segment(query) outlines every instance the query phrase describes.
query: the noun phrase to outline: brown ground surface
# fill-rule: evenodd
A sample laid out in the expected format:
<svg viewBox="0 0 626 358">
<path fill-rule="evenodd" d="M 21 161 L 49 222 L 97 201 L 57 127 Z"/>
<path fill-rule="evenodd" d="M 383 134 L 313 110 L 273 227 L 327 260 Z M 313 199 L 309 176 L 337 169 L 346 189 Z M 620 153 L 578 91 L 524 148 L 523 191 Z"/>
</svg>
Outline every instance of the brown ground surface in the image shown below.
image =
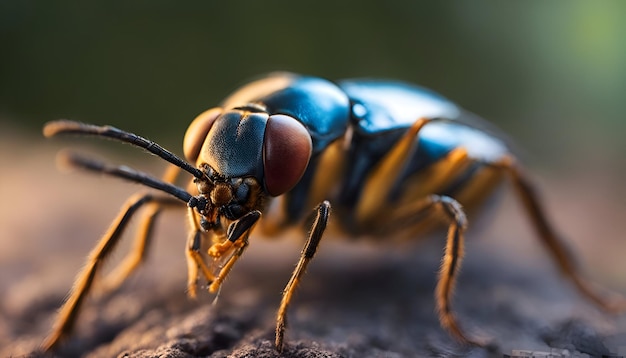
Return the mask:
<svg viewBox="0 0 626 358">
<path fill-rule="evenodd" d="M 437 235 L 416 245 L 386 246 L 324 240 L 292 304 L 284 357 L 326 357 L 501 356 L 517 349 L 545 351 L 560 349 L 596 356 L 612 353 L 626 355 L 626 318 L 606 315 L 581 298 L 568 282 L 561 280 L 531 232 L 516 203 L 506 194 L 502 204 L 482 223 L 493 222 L 486 230 L 470 230 L 465 263 L 454 303 L 463 327 L 474 336 L 491 337 L 492 346 L 486 349 L 459 346 L 439 327 L 433 304 L 433 288 L 443 241 Z M 75 334 L 56 355 L 63 356 L 110 357 L 273 357 L 273 316 L 280 300 L 280 293 L 297 259 L 300 241 L 291 237 L 273 241 L 253 237 L 250 249 L 224 285 L 218 303 L 212 306 L 213 296 L 203 292 L 195 302 L 185 298 L 184 225 L 181 213 L 171 213 L 159 224 L 150 260 L 114 295 L 88 300 Z M 54 166 L 56 147 L 26 146 L 7 135 L 0 144 L 0 180 L 0 288 L 0 356 L 41 356 L 37 348 L 50 327 L 55 313 L 85 258 L 124 200 L 136 187 L 111 179 L 79 174 L 63 175 Z M 572 237 L 572 244 L 590 277 L 621 292 L 626 292 L 624 269 L 626 194 L 612 178 L 589 175 L 541 182 L 553 218 L 564 232 Z M 20 153 L 20 161 L 14 161 L 10 153 Z M 148 168 L 134 157 L 134 163 L 144 169 Z M 117 156 L 113 162 L 128 161 Z"/>
</svg>

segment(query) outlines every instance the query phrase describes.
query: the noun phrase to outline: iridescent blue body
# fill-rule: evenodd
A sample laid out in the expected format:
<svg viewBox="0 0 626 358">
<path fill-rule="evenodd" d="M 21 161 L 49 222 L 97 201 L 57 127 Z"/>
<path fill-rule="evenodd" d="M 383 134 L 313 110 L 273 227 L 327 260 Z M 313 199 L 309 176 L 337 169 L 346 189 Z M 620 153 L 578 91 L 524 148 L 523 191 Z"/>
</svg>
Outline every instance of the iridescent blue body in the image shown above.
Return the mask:
<svg viewBox="0 0 626 358">
<path fill-rule="evenodd" d="M 188 127 L 183 143 L 186 161 L 152 141 L 116 128 L 68 121 L 53 121 L 44 126 L 44 134 L 48 137 L 63 133 L 90 135 L 118 140 L 147 150 L 172 164 L 162 180 L 126 167 L 109 166 L 99 161 L 77 155 L 65 155 L 65 161 L 70 165 L 140 183 L 159 192 L 139 193 L 131 197 L 90 255 L 59 315 L 55 327 L 42 347 L 52 349 L 71 331 L 79 311 L 102 265 L 119 241 L 131 217 L 140 209 L 144 209 L 133 249 L 106 281 L 108 287 L 115 287 L 125 280 L 144 259 L 155 220 L 163 207 L 187 205 L 189 232 L 185 249 L 188 266 L 187 294 L 196 296 L 199 280 L 205 278 L 210 292 L 217 293 L 228 274 L 250 243 L 249 237 L 258 222 L 268 234 L 302 221 L 313 208 L 313 218 L 300 258 L 284 290 L 277 314 L 275 346 L 279 351 L 283 349 L 288 307 L 294 292 L 324 235 L 332 207 L 334 223 L 355 237 L 377 237 L 381 245 L 390 245 L 392 236 L 414 237 L 436 224 L 446 224 L 448 228 L 445 247 L 435 290 L 435 299 L 441 326 L 461 342 L 478 345 L 485 343 L 465 334 L 458 323 L 451 307 L 452 294 L 464 252 L 464 236 L 468 222 L 465 212 L 479 206 L 506 176 L 510 180 L 540 239 L 561 271 L 573 282 L 580 292 L 606 310 L 626 308 L 624 300 L 610 301 L 598 294 L 577 271 L 569 251 L 547 219 L 533 185 L 500 135 L 488 124 L 432 91 L 402 82 L 361 79 L 332 82 L 324 79 L 277 72 L 253 81 L 234 92 L 220 106 L 203 112 Z M 174 184 L 183 171 L 194 176 L 186 190 Z"/>
<path fill-rule="evenodd" d="M 364 225 L 360 225 L 352 210 L 364 194 L 363 185 L 373 169 L 412 125 L 420 118 L 437 119 L 421 128 L 415 139 L 415 147 L 398 176 L 389 182 L 393 185 L 390 191 L 387 204 L 392 205 L 412 183 L 411 178 L 444 158 L 457 147 L 466 149 L 470 163 L 451 180 L 447 180 L 430 193 L 453 196 L 485 166 L 498 160 L 509 153 L 509 149 L 503 140 L 481 128 L 475 128 L 476 118 L 445 98 L 427 89 L 401 82 L 361 79 L 339 81 L 335 83 L 324 79 L 278 72 L 259 79 L 240 88 L 223 102 L 222 107 L 228 109 L 243 107 L 253 104 L 262 108 L 270 114 L 286 114 L 303 123 L 312 138 L 313 152 L 305 173 L 295 187 L 285 194 L 284 209 L 288 222 L 296 222 L 309 212 L 310 208 L 322 199 L 330 200 L 336 212 L 343 216 L 337 223 L 352 233 L 359 233 Z M 338 145 L 341 158 L 332 158 L 342 166 L 320 167 L 320 159 L 332 144 Z M 262 162 L 249 156 L 234 154 L 229 158 L 221 158 L 220 162 L 230 167 L 252 159 L 256 163 L 255 168 L 262 168 Z M 241 141 L 241 145 L 258 147 L 249 152 L 261 154 L 260 146 L 264 133 L 250 131 L 250 138 Z M 316 189 L 316 173 L 335 178 L 335 183 Z M 489 192 L 487 191 L 472 199 L 479 200 Z M 248 175 L 263 175 L 257 170 Z M 225 143 L 219 143 L 222 149 Z"/>
</svg>

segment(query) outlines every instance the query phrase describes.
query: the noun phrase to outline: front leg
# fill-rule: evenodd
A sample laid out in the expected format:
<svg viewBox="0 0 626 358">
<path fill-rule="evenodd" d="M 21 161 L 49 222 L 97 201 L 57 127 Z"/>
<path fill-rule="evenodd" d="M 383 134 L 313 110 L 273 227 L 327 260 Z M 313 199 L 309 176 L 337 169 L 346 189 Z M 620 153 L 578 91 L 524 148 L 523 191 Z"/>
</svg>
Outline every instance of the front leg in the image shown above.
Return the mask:
<svg viewBox="0 0 626 358">
<path fill-rule="evenodd" d="M 209 234 L 203 230 L 192 208 L 189 208 L 189 214 L 192 230 L 187 243 L 186 253 L 188 268 L 188 294 L 191 298 L 195 298 L 197 293 L 197 282 L 201 272 L 209 284 L 209 292 L 216 293 L 227 275 L 248 245 L 248 237 L 251 231 L 260 218 L 262 214 L 257 210 L 248 213 L 230 224 L 226 233 L 226 240 L 213 244 L 208 251 L 208 255 L 214 259 L 213 263 L 210 267 L 201 253 L 202 245 L 202 241 Z M 227 258 L 224 264 L 224 257 Z M 216 269 L 220 271 L 215 273 Z"/>
<path fill-rule="evenodd" d="M 236 221 L 230 224 L 227 231 L 227 239 L 223 242 L 212 245 L 208 252 L 209 256 L 213 257 L 216 262 L 220 262 L 222 256 L 232 251 L 232 253 L 224 265 L 220 267 L 219 272 L 209 287 L 210 293 L 216 293 L 224 280 L 236 262 L 241 256 L 248 245 L 248 237 L 255 224 L 257 223 L 261 216 L 260 211 L 256 210 L 245 215 Z"/>
<path fill-rule="evenodd" d="M 314 221 L 308 238 L 303 249 L 299 260 L 295 268 L 289 281 L 284 289 L 280 307 L 277 314 L 275 345 L 278 351 L 282 353 L 284 342 L 284 336 L 287 323 L 287 310 L 292 297 L 309 262 L 313 257 L 327 225 L 331 207 L 329 201 L 323 201 L 316 209 L 316 216 Z"/>
<path fill-rule="evenodd" d="M 188 267 L 188 280 L 187 284 L 188 290 L 188 296 L 194 299 L 197 295 L 197 286 L 200 270 L 209 284 L 213 282 L 215 278 L 205 261 L 205 260 L 201 253 L 201 245 L 203 232 L 199 230 L 193 230 L 188 238 L 186 250 L 186 255 Z"/>
<path fill-rule="evenodd" d="M 208 283 L 212 283 L 215 279 L 215 277 L 208 266 L 202 254 L 201 255 L 202 242 L 206 237 L 209 234 L 203 230 L 199 221 L 199 216 L 195 213 L 193 208 L 188 207 L 188 217 L 190 224 L 190 232 L 188 237 L 185 251 L 188 270 L 187 293 L 190 298 L 195 298 L 197 295 L 197 285 L 200 274 L 201 271 Z"/>
</svg>

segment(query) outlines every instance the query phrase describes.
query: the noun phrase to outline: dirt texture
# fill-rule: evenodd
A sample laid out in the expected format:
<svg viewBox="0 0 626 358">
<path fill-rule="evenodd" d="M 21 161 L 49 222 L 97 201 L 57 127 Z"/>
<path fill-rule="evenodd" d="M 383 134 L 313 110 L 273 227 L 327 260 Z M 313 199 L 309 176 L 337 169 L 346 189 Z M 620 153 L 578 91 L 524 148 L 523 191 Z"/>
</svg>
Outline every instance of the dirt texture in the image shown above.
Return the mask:
<svg viewBox="0 0 626 358">
<path fill-rule="evenodd" d="M 414 357 L 501 357 L 518 349 L 594 356 L 626 354 L 626 321 L 623 316 L 606 315 L 580 297 L 571 284 L 561 278 L 533 234 L 516 203 L 507 195 L 497 210 L 491 210 L 485 219 L 472 223 L 466 248 L 467 254 L 453 303 L 462 326 L 471 336 L 488 338 L 490 345 L 484 348 L 462 346 L 440 328 L 434 308 L 433 291 L 443 243 L 443 235 L 435 234 L 419 242 L 398 244 L 381 237 L 377 242 L 339 241 L 334 233 L 325 238 L 302 283 L 290 309 L 285 349 L 282 355 L 273 348 L 274 318 L 283 288 L 298 257 L 304 235 L 294 231 L 275 241 L 253 236 L 250 248 L 225 282 L 218 299 L 203 290 L 195 301 L 186 298 L 185 229 L 183 212 L 166 212 L 158 225 L 149 261 L 115 293 L 91 297 L 86 303 L 73 336 L 56 352 L 43 353 L 37 348 L 51 327 L 54 317 L 84 259 L 123 202 L 138 186 L 78 173 L 67 175 L 56 172 L 53 148 L 36 148 L 21 152 L 23 159 L 18 164 L 0 156 L 2 167 L 11 169 L 1 173 L 3 203 L 1 207 L 0 338 L 0 356 L 119 357 Z M 624 261 L 619 259 L 626 248 L 618 233 L 625 232 L 623 195 L 611 197 L 609 189 L 571 199 L 570 193 L 586 193 L 587 181 L 574 177 L 569 184 L 541 183 L 551 189 L 547 201 L 559 227 L 575 239 L 572 244 L 590 278 L 625 293 Z M 19 143 L 4 140 L 2 153 L 14 151 Z M 110 263 L 112 267 L 130 245 L 125 242 Z M 146 170 L 138 161 L 133 164 Z"/>
</svg>

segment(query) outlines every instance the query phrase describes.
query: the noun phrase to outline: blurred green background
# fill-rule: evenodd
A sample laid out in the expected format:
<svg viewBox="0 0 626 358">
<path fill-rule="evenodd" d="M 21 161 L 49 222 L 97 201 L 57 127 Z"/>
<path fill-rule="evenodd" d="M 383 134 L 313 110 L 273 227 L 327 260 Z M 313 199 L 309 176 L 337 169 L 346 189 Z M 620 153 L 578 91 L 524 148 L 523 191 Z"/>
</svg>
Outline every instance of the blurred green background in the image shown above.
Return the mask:
<svg viewBox="0 0 626 358">
<path fill-rule="evenodd" d="M 215 105 L 231 91 L 250 78 L 269 71 L 286 70 L 334 79 L 369 76 L 403 79 L 429 87 L 503 128 L 525 151 L 524 156 L 536 166 L 564 170 L 588 163 L 624 175 L 626 86 L 626 1 L 458 1 L 454 2 L 388 1 L 187 1 L 181 2 L 154 0 L 85 2 L 81 1 L 4 1 L 0 2 L 0 127 L 32 135 L 35 141 L 43 140 L 39 133 L 43 122 L 63 118 L 117 126 L 145 135 L 180 153 L 183 131 L 196 114 Z"/>
</svg>

